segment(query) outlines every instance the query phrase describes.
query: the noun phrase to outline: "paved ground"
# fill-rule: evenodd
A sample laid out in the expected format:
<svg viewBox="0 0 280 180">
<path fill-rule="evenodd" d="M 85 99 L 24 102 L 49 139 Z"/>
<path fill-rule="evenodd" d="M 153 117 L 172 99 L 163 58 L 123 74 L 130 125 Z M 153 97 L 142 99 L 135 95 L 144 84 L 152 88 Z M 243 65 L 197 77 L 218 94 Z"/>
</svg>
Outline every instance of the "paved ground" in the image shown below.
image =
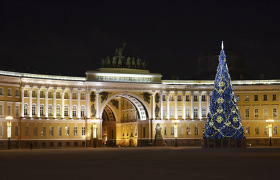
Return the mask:
<svg viewBox="0 0 280 180">
<path fill-rule="evenodd" d="M 0 150 L 0 180 L 13 179 L 37 179 L 41 180 L 46 179 L 50 180 L 55 179 L 113 179 L 188 179 L 236 179 L 260 179 L 264 180 L 271 179 L 280 179 L 280 148 L 259 148 L 237 149 L 207 149 L 179 147 L 175 148 L 171 147 L 158 148 L 154 147 L 148 147 L 144 148 L 101 148 L 53 149 L 17 150 Z"/>
</svg>

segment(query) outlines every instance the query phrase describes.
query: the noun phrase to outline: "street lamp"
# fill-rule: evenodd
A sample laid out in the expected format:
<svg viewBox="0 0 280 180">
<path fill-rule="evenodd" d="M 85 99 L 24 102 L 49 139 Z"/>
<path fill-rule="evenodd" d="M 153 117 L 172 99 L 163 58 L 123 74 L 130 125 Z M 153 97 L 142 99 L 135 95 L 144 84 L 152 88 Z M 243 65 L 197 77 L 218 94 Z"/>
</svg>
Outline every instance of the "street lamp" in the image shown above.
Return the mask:
<svg viewBox="0 0 280 180">
<path fill-rule="evenodd" d="M 96 148 L 96 144 L 97 132 L 97 126 L 95 122 L 93 125 L 93 138 L 94 144 L 94 148 Z"/>
<path fill-rule="evenodd" d="M 174 125 L 174 131 L 175 143 L 175 147 L 177 147 L 177 139 L 178 135 L 177 122 L 178 124 L 179 120 L 173 120 L 172 122 Z"/>
<path fill-rule="evenodd" d="M 274 120 L 266 120 L 267 124 L 268 122 L 269 134 L 270 142 L 270 146 L 272 146 L 271 138 L 272 136 L 272 122 L 273 124 Z"/>
<path fill-rule="evenodd" d="M 8 116 L 5 118 L 7 121 L 7 131 L 8 145 L 8 149 L 10 149 L 11 143 L 11 129 L 12 123 L 11 123 L 13 119 L 13 117 L 12 116 Z"/>
</svg>

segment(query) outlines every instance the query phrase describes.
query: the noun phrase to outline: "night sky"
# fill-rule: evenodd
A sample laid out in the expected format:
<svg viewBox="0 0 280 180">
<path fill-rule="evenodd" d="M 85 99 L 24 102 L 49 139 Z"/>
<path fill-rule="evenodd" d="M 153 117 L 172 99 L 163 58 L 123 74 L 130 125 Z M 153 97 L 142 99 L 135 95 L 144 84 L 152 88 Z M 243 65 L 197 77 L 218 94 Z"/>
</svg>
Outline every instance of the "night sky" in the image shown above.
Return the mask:
<svg viewBox="0 0 280 180">
<path fill-rule="evenodd" d="M 115 49 L 122 46 L 123 42 L 128 43 L 122 55 L 143 59 L 147 61 L 150 72 L 163 74 L 163 80 L 175 75 L 182 79 L 190 79 L 197 73 L 197 59 L 201 54 L 216 51 L 218 56 L 222 41 L 224 41 L 225 51 L 230 50 L 238 52 L 244 56 L 246 73 L 253 77 L 263 73 L 266 79 L 280 79 L 279 63 L 280 59 L 280 1 L 272 0 L 231 0 L 163 1 L 116 1 L 97 0 L 93 1 L 72 0 L 64 1 L 38 0 L 34 1 L 22 0 L 18 1 L 12 0 L 0 0 L 0 59 L 1 65 L 0 70 L 46 74 L 57 74 L 84 77 L 87 70 L 94 70 L 101 67 L 100 59 L 114 55 Z"/>
</svg>

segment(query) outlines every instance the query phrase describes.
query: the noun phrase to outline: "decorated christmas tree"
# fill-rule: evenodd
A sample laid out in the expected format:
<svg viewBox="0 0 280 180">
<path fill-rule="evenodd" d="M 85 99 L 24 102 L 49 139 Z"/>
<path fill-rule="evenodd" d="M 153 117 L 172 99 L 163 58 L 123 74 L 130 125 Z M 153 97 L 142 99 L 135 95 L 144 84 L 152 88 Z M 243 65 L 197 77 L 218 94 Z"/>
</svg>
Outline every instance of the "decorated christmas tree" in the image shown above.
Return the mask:
<svg viewBox="0 0 280 180">
<path fill-rule="evenodd" d="M 239 139 L 243 139 L 245 138 L 240 116 L 239 111 L 233 91 L 231 80 L 228 69 L 226 60 L 226 56 L 223 47 L 223 41 L 222 44 L 222 48 L 220 52 L 219 60 L 219 64 L 217 69 L 217 73 L 215 79 L 210 105 L 207 122 L 206 123 L 204 133 L 204 139 L 227 139 L 232 138 Z"/>
</svg>

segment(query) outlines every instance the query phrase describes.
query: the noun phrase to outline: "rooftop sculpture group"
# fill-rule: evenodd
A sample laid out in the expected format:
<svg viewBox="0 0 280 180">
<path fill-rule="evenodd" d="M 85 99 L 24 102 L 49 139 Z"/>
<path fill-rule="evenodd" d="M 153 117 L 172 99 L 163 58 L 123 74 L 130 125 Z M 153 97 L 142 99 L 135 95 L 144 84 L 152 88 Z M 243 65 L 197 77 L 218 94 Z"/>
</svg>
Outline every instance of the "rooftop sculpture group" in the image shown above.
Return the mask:
<svg viewBox="0 0 280 180">
<path fill-rule="evenodd" d="M 123 68 L 140 69 L 146 69 L 146 61 L 143 61 L 139 58 L 137 58 L 137 61 L 133 56 L 132 58 L 130 57 L 125 58 L 122 53 L 126 45 L 124 42 L 123 47 L 115 49 L 115 56 L 113 56 L 112 60 L 111 60 L 108 55 L 107 58 L 103 58 L 101 61 L 101 66 L 104 68 Z"/>
</svg>

